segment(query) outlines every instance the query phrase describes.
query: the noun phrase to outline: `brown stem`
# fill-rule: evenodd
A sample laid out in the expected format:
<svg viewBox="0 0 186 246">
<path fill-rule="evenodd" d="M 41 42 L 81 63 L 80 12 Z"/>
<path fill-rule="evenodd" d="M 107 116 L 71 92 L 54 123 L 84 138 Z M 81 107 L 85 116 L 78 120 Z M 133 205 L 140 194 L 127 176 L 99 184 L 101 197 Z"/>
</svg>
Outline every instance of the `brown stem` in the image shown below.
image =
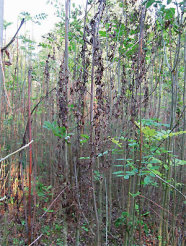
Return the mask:
<svg viewBox="0 0 186 246">
<path fill-rule="evenodd" d="M 25 21 L 25 19 L 23 18 L 20 25 L 15 34 L 7 45 L 1 49 L 1 52 L 5 51 L 14 41 L 18 33 Z"/>
<path fill-rule="evenodd" d="M 29 147 L 29 187 L 28 204 L 28 243 L 31 244 L 31 236 L 32 232 L 31 223 L 31 190 L 32 168 L 32 144 L 30 144 Z M 29 142 L 30 142 L 32 137 L 31 126 L 31 99 L 30 101 L 31 93 L 31 69 L 29 69 L 28 76 L 28 118 L 29 138 Z"/>
</svg>

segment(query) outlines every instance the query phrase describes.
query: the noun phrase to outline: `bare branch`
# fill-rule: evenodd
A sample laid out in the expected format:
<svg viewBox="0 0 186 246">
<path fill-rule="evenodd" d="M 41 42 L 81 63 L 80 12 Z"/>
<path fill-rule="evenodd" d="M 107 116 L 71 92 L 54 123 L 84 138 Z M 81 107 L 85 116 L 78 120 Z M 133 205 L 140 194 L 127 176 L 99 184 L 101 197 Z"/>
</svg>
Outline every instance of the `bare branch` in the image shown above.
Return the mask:
<svg viewBox="0 0 186 246">
<path fill-rule="evenodd" d="M 0 202 L 5 200 L 6 198 L 6 196 L 2 197 L 4 198 L 0 198 Z"/>
<path fill-rule="evenodd" d="M 30 246 L 34 245 L 43 235 L 42 233 L 38 238 L 37 238 L 30 244 L 28 245 Z"/>
<path fill-rule="evenodd" d="M 33 141 L 32 139 L 30 142 L 19 149 L 10 154 L 5 157 L 1 159 L 0 158 L 0 162 L 4 161 L 5 160 L 11 156 L 21 151 L 29 146 Z"/>
<path fill-rule="evenodd" d="M 23 18 L 20 25 L 15 34 L 7 45 L 1 49 L 1 52 L 5 51 L 14 41 L 18 33 L 25 21 L 25 19 Z"/>
</svg>

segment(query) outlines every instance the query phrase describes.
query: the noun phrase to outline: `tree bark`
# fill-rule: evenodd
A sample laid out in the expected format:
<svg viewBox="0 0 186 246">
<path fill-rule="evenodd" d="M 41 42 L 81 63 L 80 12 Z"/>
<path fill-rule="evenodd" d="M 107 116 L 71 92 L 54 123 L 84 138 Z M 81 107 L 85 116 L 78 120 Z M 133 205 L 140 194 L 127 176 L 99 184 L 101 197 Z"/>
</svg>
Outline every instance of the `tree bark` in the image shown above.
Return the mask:
<svg viewBox="0 0 186 246">
<path fill-rule="evenodd" d="M 2 48 L 3 44 L 3 24 L 4 8 L 4 0 L 0 0 L 0 49 Z M 1 105 L 2 97 L 3 79 L 3 74 L 2 69 L 4 68 L 0 67 L 0 105 Z M 1 106 L 0 107 L 0 116 L 1 114 Z M 0 60 L 2 57 L 3 56 L 0 56 Z M 0 64 L 2 64 L 1 62 Z"/>
</svg>

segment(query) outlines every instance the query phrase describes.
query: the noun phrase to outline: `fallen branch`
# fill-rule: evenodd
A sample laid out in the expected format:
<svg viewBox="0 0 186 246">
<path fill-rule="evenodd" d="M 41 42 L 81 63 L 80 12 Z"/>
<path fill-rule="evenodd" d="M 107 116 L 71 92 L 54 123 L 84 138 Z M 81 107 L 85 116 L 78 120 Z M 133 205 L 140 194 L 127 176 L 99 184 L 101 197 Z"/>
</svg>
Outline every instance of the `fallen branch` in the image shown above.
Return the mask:
<svg viewBox="0 0 186 246">
<path fill-rule="evenodd" d="M 37 242 L 43 235 L 42 233 L 38 238 L 37 238 L 30 244 L 28 245 L 31 246 Z"/>
<path fill-rule="evenodd" d="M 155 202 L 148 198 L 142 195 L 138 195 L 138 196 L 143 198 L 149 201 L 161 209 L 165 211 L 171 215 L 172 216 L 174 215 L 170 212 L 168 212 L 170 211 L 166 209 L 161 206 Z"/>
<path fill-rule="evenodd" d="M 43 214 L 39 219 L 41 220 L 50 209 L 57 200 L 67 188 L 67 185 L 57 196 L 52 202 Z"/>
<path fill-rule="evenodd" d="M 10 154 L 5 157 L 1 159 L 0 158 L 0 162 L 4 161 L 5 160 L 11 156 L 15 154 L 28 147 L 33 141 L 32 139 L 30 142 L 19 149 Z"/>
</svg>

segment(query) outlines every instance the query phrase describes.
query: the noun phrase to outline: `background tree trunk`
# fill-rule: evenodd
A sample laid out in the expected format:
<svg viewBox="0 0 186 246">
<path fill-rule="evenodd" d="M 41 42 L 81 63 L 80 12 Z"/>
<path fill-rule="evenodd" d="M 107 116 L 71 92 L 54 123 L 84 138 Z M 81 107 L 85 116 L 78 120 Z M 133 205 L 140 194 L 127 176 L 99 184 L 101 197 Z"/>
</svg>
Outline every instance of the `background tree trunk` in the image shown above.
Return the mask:
<svg viewBox="0 0 186 246">
<path fill-rule="evenodd" d="M 3 44 L 3 24 L 4 18 L 3 20 L 4 12 L 4 0 L 0 0 L 0 49 L 2 48 Z M 3 83 L 2 72 L 2 68 L 0 68 L 0 101 L 1 103 L 2 93 Z M 0 107 L 0 116 L 1 114 L 1 105 Z M 2 59 L 2 57 L 0 54 L 0 59 Z"/>
</svg>

